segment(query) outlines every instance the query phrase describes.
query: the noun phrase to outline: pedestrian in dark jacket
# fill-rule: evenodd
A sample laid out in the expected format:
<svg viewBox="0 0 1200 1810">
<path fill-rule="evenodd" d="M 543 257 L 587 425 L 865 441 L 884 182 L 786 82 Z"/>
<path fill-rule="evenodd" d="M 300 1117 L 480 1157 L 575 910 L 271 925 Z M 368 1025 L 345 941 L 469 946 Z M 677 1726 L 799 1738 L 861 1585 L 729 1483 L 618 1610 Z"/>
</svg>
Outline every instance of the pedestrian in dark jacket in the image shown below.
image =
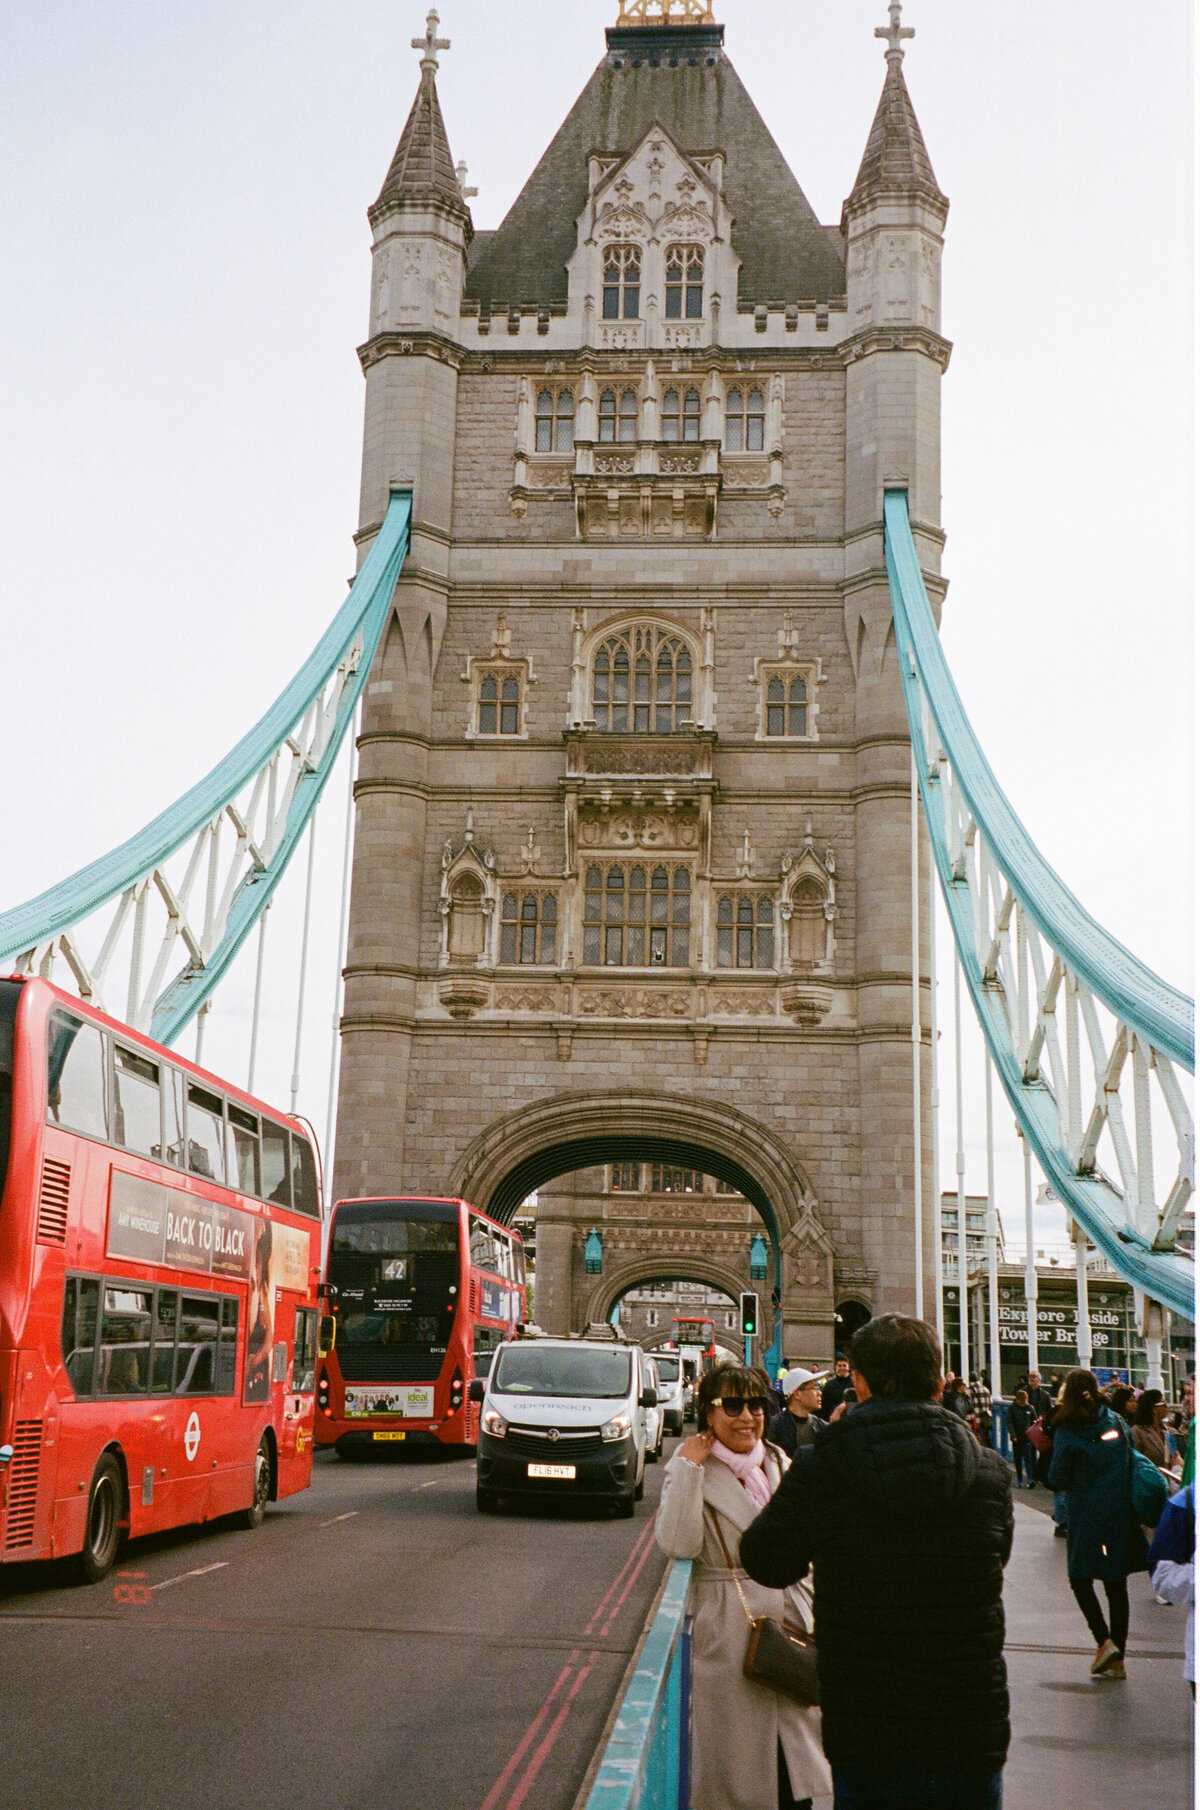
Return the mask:
<svg viewBox="0 0 1200 1810">
<path fill-rule="evenodd" d="M 1009 1470 L 997 1454 L 980 1447 L 960 1418 L 939 1405 L 941 1355 L 936 1335 L 924 1322 L 890 1314 L 870 1321 L 855 1335 L 850 1354 L 859 1405 L 798 1456 L 771 1502 L 741 1537 L 741 1561 L 753 1579 L 779 1588 L 812 1572 L 825 1751 L 833 1768 L 837 1804 L 873 1806 L 880 1801 L 981 1810 L 999 1807 L 1002 1770 L 1010 1737 L 1004 1656 L 1003 1569 L 1011 1550 L 1013 1519 Z"/>
<path fill-rule="evenodd" d="M 787 1372 L 781 1381 L 786 1402 L 784 1408 L 772 1418 L 767 1431 L 767 1439 L 785 1451 L 793 1459 L 797 1451 L 813 1444 L 817 1432 L 827 1424 L 814 1412 L 820 1406 L 821 1386 L 816 1374 L 796 1366 Z"/>
<path fill-rule="evenodd" d="M 1097 1644 L 1091 1675 L 1098 1678 L 1124 1679 L 1129 1606 L 1126 1578 L 1146 1563 L 1146 1543 L 1132 1518 L 1130 1494 L 1131 1444 L 1127 1427 L 1103 1400 L 1093 1372 L 1077 1368 L 1068 1375 L 1054 1426 L 1054 1448 L 1049 1470 L 1050 1488 L 1068 1492 L 1067 1570 L 1070 1586 Z M 1095 1580 L 1103 1584 L 1109 1611 L 1107 1624 L 1096 1597 Z"/>
<path fill-rule="evenodd" d="M 1027 1432 L 1035 1417 L 1027 1392 L 1024 1388 L 1018 1388 L 1007 1411 L 1007 1420 L 1017 1487 L 1021 1485 L 1023 1468 L 1027 1471 L 1029 1487 L 1033 1487 L 1033 1470 L 1035 1455 L 1027 1440 Z"/>
<path fill-rule="evenodd" d="M 1052 1399 L 1048 1391 L 1042 1386 L 1040 1373 L 1034 1370 L 1029 1373 L 1027 1386 L 1030 1402 L 1034 1409 L 1036 1418 L 1048 1413 L 1052 1405 Z"/>
<path fill-rule="evenodd" d="M 850 1366 L 849 1361 L 844 1354 L 839 1354 L 835 1363 L 835 1374 L 826 1380 L 821 1392 L 820 1417 L 828 1422 L 851 1386 Z"/>
</svg>

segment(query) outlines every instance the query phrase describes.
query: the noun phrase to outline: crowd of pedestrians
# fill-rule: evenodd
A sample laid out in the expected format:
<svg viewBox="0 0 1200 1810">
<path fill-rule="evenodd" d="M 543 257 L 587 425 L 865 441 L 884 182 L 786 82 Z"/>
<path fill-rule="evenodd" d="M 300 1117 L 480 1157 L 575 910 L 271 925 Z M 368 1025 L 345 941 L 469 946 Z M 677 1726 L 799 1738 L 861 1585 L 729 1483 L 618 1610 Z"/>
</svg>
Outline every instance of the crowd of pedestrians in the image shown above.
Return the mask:
<svg viewBox="0 0 1200 1810">
<path fill-rule="evenodd" d="M 1195 1464 L 1194 1378 L 1174 1419 L 1160 1390 L 1101 1385 L 1089 1369 L 1043 1379 L 1036 1369 L 1021 1378 L 1006 1411 L 1013 1469 L 996 1450 L 994 1405 L 988 1375 L 943 1376 L 938 1338 L 925 1322 L 887 1314 L 863 1325 L 829 1376 L 794 1366 L 772 1387 L 762 1371 L 726 1364 L 709 1373 L 698 1388 L 698 1433 L 681 1444 L 667 1468 L 657 1521 L 658 1543 L 673 1557 L 692 1559 L 692 1810 L 808 1810 L 812 1799 L 833 1792 L 834 1810 L 999 1810 L 1010 1733 L 1001 1586 L 1013 1536 L 1012 1485 L 1053 1490 L 1055 1533 L 1066 1541 L 1066 1581 L 1096 1643 L 1090 1674 L 1102 1686 L 1125 1678 L 1130 1575 L 1146 1567 L 1159 1603 L 1186 1606 L 1185 1671 L 1195 1696 L 1194 1630 Z M 782 1647 L 808 1661 L 777 1660 Z"/>
</svg>

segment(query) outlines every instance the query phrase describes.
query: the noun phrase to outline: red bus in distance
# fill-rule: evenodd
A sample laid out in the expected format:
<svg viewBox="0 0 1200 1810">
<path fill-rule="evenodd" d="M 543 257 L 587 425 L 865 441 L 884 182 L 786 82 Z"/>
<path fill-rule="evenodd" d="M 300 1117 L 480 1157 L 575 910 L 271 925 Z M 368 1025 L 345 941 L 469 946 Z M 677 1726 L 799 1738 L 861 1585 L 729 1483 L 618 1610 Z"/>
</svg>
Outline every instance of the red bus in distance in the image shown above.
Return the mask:
<svg viewBox="0 0 1200 1810">
<path fill-rule="evenodd" d="M 111 1569 L 121 1540 L 237 1512 L 257 1527 L 269 1501 L 305 1488 L 311 1480 L 322 1209 L 314 1150 L 303 1127 L 40 978 L 0 979 L 0 1561 L 9 1562 L 77 1555 L 81 1575 L 95 1582 Z"/>
<path fill-rule="evenodd" d="M 487 1375 L 495 1347 L 514 1336 L 527 1317 L 524 1254 L 522 1239 L 463 1200 L 433 1197 L 343 1200 L 333 1208 L 326 1267 L 326 1292 L 337 1330 L 333 1351 L 318 1365 L 316 1442 L 348 1457 L 374 1446 L 408 1441 L 473 1447 L 477 1441 L 479 1408 L 468 1400 L 468 1382 Z"/>
</svg>

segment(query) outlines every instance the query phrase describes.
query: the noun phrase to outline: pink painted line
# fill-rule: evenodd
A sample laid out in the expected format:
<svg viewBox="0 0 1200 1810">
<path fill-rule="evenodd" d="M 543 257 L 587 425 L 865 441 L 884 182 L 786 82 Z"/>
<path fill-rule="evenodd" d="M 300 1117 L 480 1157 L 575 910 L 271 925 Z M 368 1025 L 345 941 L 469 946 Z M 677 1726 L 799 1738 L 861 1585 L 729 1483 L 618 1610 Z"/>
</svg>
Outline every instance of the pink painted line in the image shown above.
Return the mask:
<svg viewBox="0 0 1200 1810">
<path fill-rule="evenodd" d="M 524 1736 L 481 1806 L 479 1810 L 493 1810 L 529 1747 L 536 1738 L 556 1698 L 564 1686 L 580 1656 L 579 1649 L 571 1653 L 568 1662 L 564 1665 L 542 1705 L 531 1722 Z"/>
<path fill-rule="evenodd" d="M 542 1740 L 532 1755 L 519 1783 L 505 1805 L 505 1810 L 520 1810 L 544 1763 L 554 1749 L 573 1704 L 596 1661 L 598 1654 L 593 1651 L 577 1674 L 571 1689 Z"/>
<path fill-rule="evenodd" d="M 626 1559 L 625 1563 L 612 1582 L 584 1630 L 584 1638 L 591 1633 L 597 1623 L 603 1616 L 614 1593 L 618 1590 L 630 1568 L 634 1565 L 643 1549 L 648 1547 L 653 1538 L 654 1524 L 650 1522 Z"/>
<path fill-rule="evenodd" d="M 649 1541 L 644 1545 L 636 1566 L 626 1581 L 598 1637 L 602 1639 L 607 1638 L 653 1548 L 653 1542 Z M 652 1523 L 650 1531 L 654 1532 Z"/>
</svg>

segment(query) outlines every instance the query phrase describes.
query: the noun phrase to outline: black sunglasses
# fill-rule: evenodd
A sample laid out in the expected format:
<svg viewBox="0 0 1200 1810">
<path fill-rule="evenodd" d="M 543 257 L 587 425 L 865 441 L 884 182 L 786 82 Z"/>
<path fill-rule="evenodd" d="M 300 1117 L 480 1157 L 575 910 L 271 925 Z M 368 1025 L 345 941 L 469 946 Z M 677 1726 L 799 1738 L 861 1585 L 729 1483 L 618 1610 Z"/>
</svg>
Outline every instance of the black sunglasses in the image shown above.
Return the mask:
<svg viewBox="0 0 1200 1810">
<path fill-rule="evenodd" d="M 715 1399 L 714 1406 L 720 1406 L 727 1415 L 732 1418 L 739 1417 L 745 1408 L 749 1408 L 752 1414 L 765 1415 L 771 1405 L 768 1398 L 760 1395 L 748 1397 L 737 1395 L 726 1395 Z"/>
</svg>

